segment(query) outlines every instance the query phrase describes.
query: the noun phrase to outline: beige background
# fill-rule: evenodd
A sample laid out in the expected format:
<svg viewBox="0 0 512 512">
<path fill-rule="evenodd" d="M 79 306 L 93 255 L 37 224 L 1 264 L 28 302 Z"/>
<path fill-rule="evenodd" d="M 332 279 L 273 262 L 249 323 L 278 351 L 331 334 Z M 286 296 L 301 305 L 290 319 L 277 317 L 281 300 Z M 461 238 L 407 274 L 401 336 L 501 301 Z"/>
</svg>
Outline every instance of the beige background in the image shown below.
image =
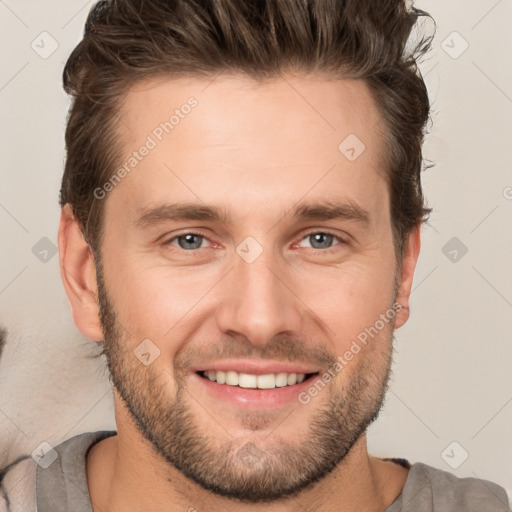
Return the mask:
<svg viewBox="0 0 512 512">
<path fill-rule="evenodd" d="M 369 433 L 370 449 L 376 455 L 405 457 L 413 462 L 422 461 L 461 476 L 478 476 L 512 488 L 512 141 L 512 0 L 453 0 L 449 2 L 422 1 L 416 4 L 433 14 L 438 26 L 434 50 L 422 66 L 434 106 L 433 125 L 426 147 L 426 155 L 438 164 L 424 173 L 424 184 L 429 203 L 435 209 L 429 226 L 423 229 L 422 249 L 412 293 L 412 318 L 397 334 L 394 373 L 385 409 Z M 53 0 L 41 3 L 18 0 L 1 0 L 0 56 L 0 103 L 2 108 L 0 215 L 1 237 L 0 294 L 1 322 L 10 329 L 9 342 L 0 365 L 0 425 L 3 460 L 11 460 L 21 452 L 31 452 L 43 441 L 54 444 L 83 431 L 114 427 L 111 397 L 105 371 L 95 361 L 86 357 L 94 348 L 74 327 L 58 271 L 58 257 L 50 251 L 57 240 L 58 194 L 64 155 L 63 134 L 68 101 L 61 87 L 63 64 L 82 34 L 83 24 L 92 2 Z"/>
</svg>

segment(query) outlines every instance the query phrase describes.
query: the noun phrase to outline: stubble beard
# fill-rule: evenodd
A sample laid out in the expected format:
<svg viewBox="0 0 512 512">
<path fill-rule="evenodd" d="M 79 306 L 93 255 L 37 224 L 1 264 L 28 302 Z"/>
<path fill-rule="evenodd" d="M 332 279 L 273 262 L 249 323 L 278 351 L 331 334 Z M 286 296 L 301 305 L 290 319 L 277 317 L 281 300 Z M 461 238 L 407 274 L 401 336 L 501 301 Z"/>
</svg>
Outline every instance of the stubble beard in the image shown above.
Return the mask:
<svg viewBox="0 0 512 512">
<path fill-rule="evenodd" d="M 170 374 L 166 369 L 157 370 L 157 365 L 145 366 L 134 356 L 132 342 L 126 337 L 108 298 L 102 273 L 102 265 L 97 263 L 98 296 L 100 304 L 100 317 L 105 340 L 103 349 L 112 382 L 131 415 L 139 431 L 151 444 L 156 452 L 181 473 L 205 489 L 220 496 L 246 503 L 259 503 L 275 501 L 295 496 L 319 482 L 344 461 L 351 448 L 378 416 L 383 404 L 391 369 L 394 321 L 380 338 L 371 343 L 385 343 L 388 350 L 380 350 L 378 360 L 357 354 L 357 368 L 342 391 L 330 386 L 311 402 L 317 410 L 311 417 L 303 443 L 288 442 L 290 435 L 278 436 L 278 431 L 286 427 L 286 420 L 262 443 L 253 431 L 254 441 L 234 439 L 227 434 L 222 440 L 213 438 L 208 423 L 214 421 L 206 412 L 200 422 L 190 406 L 194 401 L 183 379 L 175 372 L 175 397 L 168 396 Z M 245 413 L 245 426 L 254 431 L 261 430 L 266 424 L 267 415 Z M 316 400 L 322 400 L 322 406 L 315 406 Z"/>
</svg>

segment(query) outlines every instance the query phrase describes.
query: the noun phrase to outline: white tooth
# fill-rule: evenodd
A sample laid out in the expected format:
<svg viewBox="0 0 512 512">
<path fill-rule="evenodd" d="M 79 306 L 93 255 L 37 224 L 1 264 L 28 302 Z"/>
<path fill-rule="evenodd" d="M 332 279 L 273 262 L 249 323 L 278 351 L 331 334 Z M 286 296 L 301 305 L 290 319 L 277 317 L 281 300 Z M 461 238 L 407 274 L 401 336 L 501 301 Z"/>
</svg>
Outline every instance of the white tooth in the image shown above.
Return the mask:
<svg viewBox="0 0 512 512">
<path fill-rule="evenodd" d="M 276 379 L 274 374 L 269 374 L 265 375 L 261 375 L 257 376 L 257 387 L 261 389 L 270 389 L 275 388 L 276 384 Z"/>
<path fill-rule="evenodd" d="M 278 387 L 283 387 L 287 385 L 288 375 L 287 373 L 278 373 L 276 376 L 275 382 L 275 386 Z"/>
<path fill-rule="evenodd" d="M 244 373 L 239 373 L 238 381 L 238 385 L 241 387 L 246 388 L 256 388 L 257 386 L 257 376 Z"/>
<path fill-rule="evenodd" d="M 209 370 L 204 372 L 205 375 L 209 380 L 224 384 L 246 388 L 272 389 L 276 387 L 284 387 L 288 385 L 292 385 L 303 382 L 306 376 L 305 374 L 289 373 L 282 372 L 277 374 L 254 375 L 243 373 L 239 373 L 235 371 L 219 371 Z"/>
<path fill-rule="evenodd" d="M 226 384 L 231 385 L 235 385 L 235 386 L 239 384 L 239 376 L 237 372 L 233 371 L 227 371 L 226 374 Z"/>
</svg>

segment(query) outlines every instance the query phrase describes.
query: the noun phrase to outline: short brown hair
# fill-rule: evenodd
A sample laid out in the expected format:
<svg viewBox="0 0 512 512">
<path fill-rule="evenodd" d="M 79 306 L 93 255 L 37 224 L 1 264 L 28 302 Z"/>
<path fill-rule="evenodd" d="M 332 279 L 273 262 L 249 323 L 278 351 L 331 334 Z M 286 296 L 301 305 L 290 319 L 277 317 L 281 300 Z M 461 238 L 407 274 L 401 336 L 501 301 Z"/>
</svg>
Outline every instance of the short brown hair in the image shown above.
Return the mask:
<svg viewBox="0 0 512 512">
<path fill-rule="evenodd" d="M 423 35 L 411 48 L 408 42 L 413 28 L 420 17 L 431 18 L 427 13 L 406 5 L 406 0 L 109 0 L 96 2 L 88 15 L 83 38 L 70 55 L 63 73 L 64 90 L 73 97 L 65 135 L 67 155 L 60 194 L 60 205 L 70 203 L 86 240 L 94 251 L 99 251 L 103 226 L 102 220 L 103 202 L 92 193 L 110 179 L 121 162 L 121 146 L 116 128 L 121 100 L 134 84 L 145 79 L 188 75 L 213 76 L 219 73 L 240 73 L 259 79 L 272 78 L 287 70 L 329 74 L 341 78 L 360 78 L 366 81 L 379 107 L 386 129 L 388 156 L 385 166 L 389 180 L 393 233 L 397 256 L 400 262 L 405 238 L 410 230 L 427 219 L 431 209 L 425 207 L 420 177 L 423 168 L 422 145 L 430 108 L 426 87 L 417 67 L 418 58 L 427 53 L 433 36 Z"/>
</svg>

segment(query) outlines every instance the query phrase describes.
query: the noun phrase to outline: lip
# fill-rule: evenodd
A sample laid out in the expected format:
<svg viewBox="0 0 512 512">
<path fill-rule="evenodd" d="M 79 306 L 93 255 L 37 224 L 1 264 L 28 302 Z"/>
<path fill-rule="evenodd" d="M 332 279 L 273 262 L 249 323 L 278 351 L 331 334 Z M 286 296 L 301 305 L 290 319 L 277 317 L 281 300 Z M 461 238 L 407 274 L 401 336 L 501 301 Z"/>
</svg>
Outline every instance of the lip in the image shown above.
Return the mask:
<svg viewBox="0 0 512 512">
<path fill-rule="evenodd" d="M 293 385 L 269 389 L 245 388 L 224 384 L 220 384 L 203 377 L 196 373 L 193 373 L 189 375 L 191 389 L 197 388 L 208 395 L 212 396 L 215 401 L 221 401 L 239 409 L 253 409 L 263 410 L 274 409 L 287 406 L 300 406 L 299 395 L 311 386 L 319 376 L 316 375 L 306 379 L 301 383 Z"/>
<path fill-rule="evenodd" d="M 255 375 L 261 375 L 283 373 L 301 373 L 306 374 L 319 372 L 321 368 L 285 362 L 261 361 L 233 359 L 234 360 L 224 360 L 210 363 L 191 368 L 190 372 L 195 373 L 202 371 L 235 371 L 239 373 L 245 373 Z"/>
</svg>

